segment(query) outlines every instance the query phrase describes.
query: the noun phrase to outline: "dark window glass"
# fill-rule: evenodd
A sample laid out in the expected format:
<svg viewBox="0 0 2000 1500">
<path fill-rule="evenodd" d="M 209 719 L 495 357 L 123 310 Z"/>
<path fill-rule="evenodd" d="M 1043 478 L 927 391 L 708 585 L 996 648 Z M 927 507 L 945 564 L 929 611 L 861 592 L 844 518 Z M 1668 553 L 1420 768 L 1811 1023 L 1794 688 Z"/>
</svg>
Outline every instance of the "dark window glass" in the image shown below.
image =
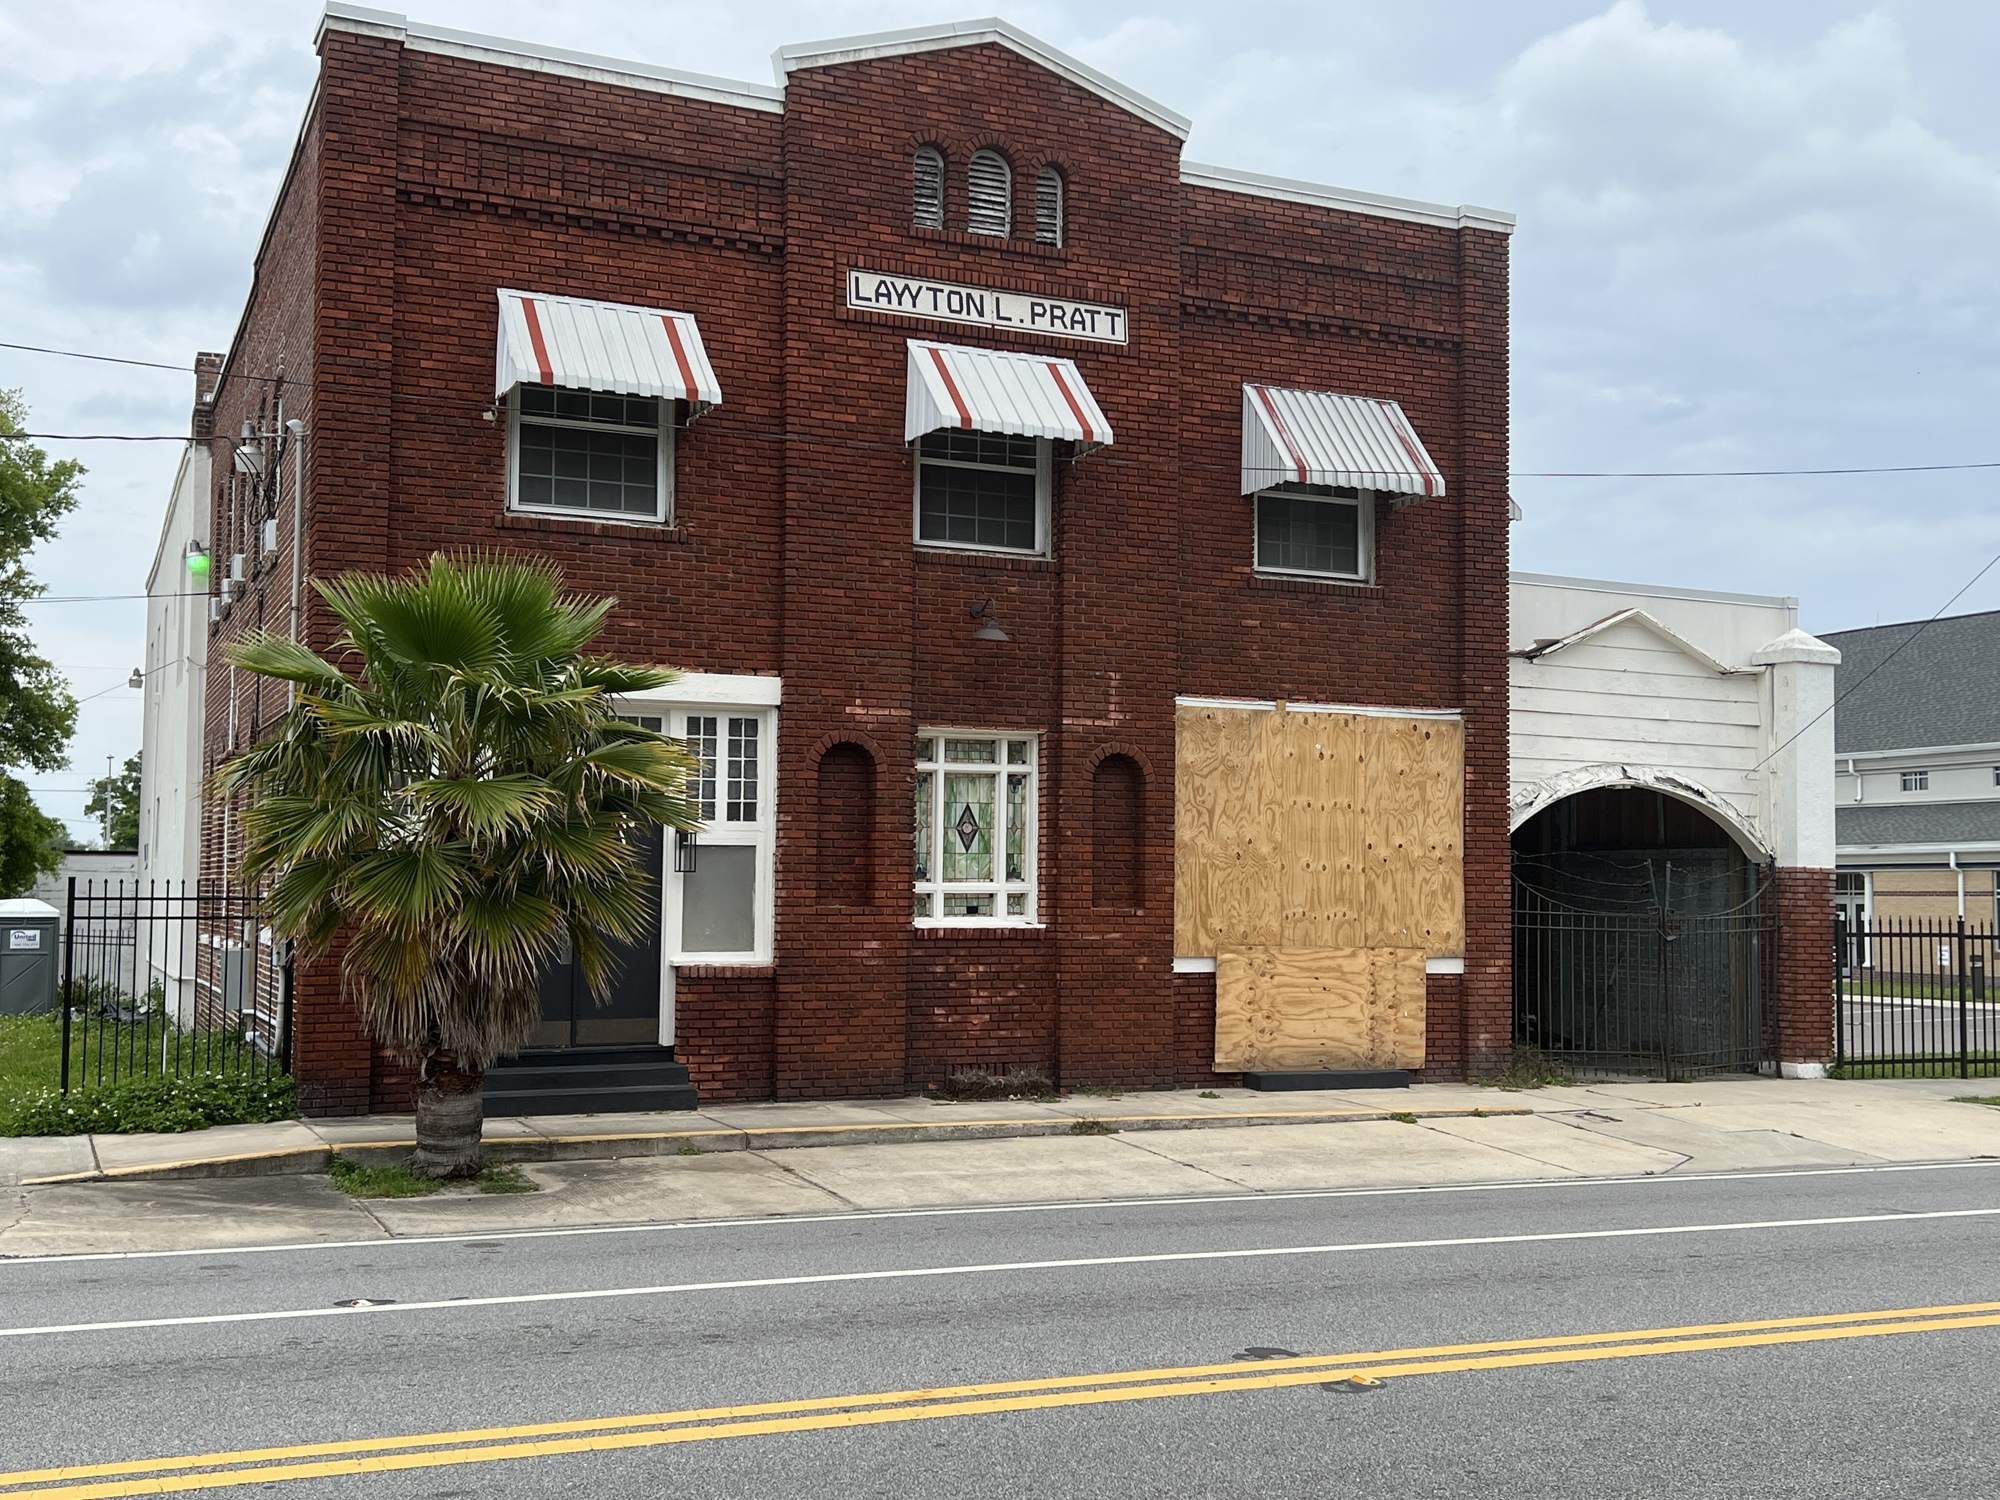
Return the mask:
<svg viewBox="0 0 2000 1500">
<path fill-rule="evenodd" d="M 1328 488 L 1299 486 L 1264 492 L 1257 497 L 1256 526 L 1256 561 L 1259 568 L 1353 576 L 1361 574 L 1359 500 L 1333 498 L 1336 492 Z"/>
<path fill-rule="evenodd" d="M 635 397 L 540 386 L 521 386 L 519 393 L 523 416 L 537 415 L 554 417 L 567 421 L 588 422 L 657 429 L 659 425 L 659 402 L 653 397 Z"/>
<path fill-rule="evenodd" d="M 923 541 L 1034 551 L 1037 543 L 1036 477 L 1032 472 L 1012 473 L 926 462 L 922 467 L 919 538 Z"/>
<path fill-rule="evenodd" d="M 1031 437 L 948 429 L 944 429 L 926 435 L 920 439 L 920 456 L 950 461 L 1035 469 L 1037 457 L 1037 440 Z"/>
</svg>

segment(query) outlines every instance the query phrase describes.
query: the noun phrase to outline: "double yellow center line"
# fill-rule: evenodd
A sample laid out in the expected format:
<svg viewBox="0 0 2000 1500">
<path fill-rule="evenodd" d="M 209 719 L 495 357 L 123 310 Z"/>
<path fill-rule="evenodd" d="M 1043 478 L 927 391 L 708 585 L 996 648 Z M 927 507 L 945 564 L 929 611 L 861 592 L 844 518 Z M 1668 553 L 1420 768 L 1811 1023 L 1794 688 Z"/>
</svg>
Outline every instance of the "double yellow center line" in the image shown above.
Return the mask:
<svg viewBox="0 0 2000 1500">
<path fill-rule="evenodd" d="M 723 1406 L 598 1419 L 461 1430 L 0 1473 L 0 1496 L 31 1496 L 38 1500 L 95 1500 L 99 1497 L 166 1494 L 292 1480 L 375 1474 L 772 1434 L 1301 1386 L 1365 1376 L 1384 1381 L 1411 1376 L 1854 1339 L 2000 1326 L 2000 1301 L 1299 1357 Z"/>
</svg>

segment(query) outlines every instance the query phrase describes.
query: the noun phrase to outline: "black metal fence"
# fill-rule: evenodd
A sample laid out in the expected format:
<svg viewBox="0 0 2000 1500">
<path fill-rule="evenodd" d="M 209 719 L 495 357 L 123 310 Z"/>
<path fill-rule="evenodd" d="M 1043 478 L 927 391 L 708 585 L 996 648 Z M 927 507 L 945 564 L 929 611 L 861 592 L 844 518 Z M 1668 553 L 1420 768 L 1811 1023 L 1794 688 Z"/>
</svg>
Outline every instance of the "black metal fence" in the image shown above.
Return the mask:
<svg viewBox="0 0 2000 1500">
<path fill-rule="evenodd" d="M 1774 1054 L 1767 999 L 1775 993 L 1777 943 L 1769 903 L 1754 869 L 1737 881 L 1736 902 L 1693 912 L 1666 904 L 1628 905 L 1572 899 L 1517 878 L 1514 907 L 1515 1039 L 1579 1074 L 1677 1079 L 1717 1072 L 1755 1070 Z"/>
<path fill-rule="evenodd" d="M 62 956 L 62 1089 L 64 1093 L 140 1077 L 209 1074 L 280 1074 L 290 1071 L 292 975 L 288 956 L 271 938 L 260 896 L 210 882 L 183 883 L 83 882 L 69 881 Z"/>
<path fill-rule="evenodd" d="M 1849 926 L 1843 914 L 1836 922 L 1836 1064 L 1848 1072 L 1868 1076 L 1953 1076 L 1963 1078 L 2000 1075 L 2000 993 L 1995 990 L 1996 933 L 1989 927 L 1970 925 L 1963 920 L 1886 922 Z"/>
</svg>

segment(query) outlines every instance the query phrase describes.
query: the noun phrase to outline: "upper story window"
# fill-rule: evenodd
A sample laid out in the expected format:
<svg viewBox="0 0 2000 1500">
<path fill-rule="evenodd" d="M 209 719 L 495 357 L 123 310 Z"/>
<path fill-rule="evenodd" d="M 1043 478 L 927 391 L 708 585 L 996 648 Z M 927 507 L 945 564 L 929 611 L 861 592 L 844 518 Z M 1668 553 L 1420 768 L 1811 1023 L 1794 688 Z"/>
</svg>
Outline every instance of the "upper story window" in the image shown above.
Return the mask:
<svg viewBox="0 0 2000 1500">
<path fill-rule="evenodd" d="M 1929 790 L 1929 771 L 1925 770 L 1906 770 L 1901 772 L 1900 780 L 1901 790 L 1905 792 L 1925 791 Z"/>
<path fill-rule="evenodd" d="M 1372 575 L 1373 507 L 1364 491 L 1347 487 L 1284 482 L 1255 495 L 1255 565 L 1258 571 L 1312 576 L 1367 582 Z"/>
<path fill-rule="evenodd" d="M 922 146 L 915 152 L 913 163 L 912 223 L 918 228 L 943 229 L 945 221 L 944 197 L 945 179 L 945 160 L 942 152 L 934 146 Z"/>
<path fill-rule="evenodd" d="M 1036 182 L 1035 238 L 1040 243 L 1060 247 L 1065 241 L 1065 183 L 1060 169 L 1051 164 L 1040 168 Z"/>
<path fill-rule="evenodd" d="M 670 403 L 654 397 L 636 397 L 524 384 L 517 388 L 509 412 L 509 503 L 518 510 L 580 514 L 662 522 L 671 520 L 673 429 Z"/>
<path fill-rule="evenodd" d="M 1013 214 L 1011 166 L 999 152 L 990 148 L 983 148 L 972 155 L 968 169 L 968 229 L 970 233 L 1003 237 L 1011 235 Z"/>
<path fill-rule="evenodd" d="M 919 438 L 917 456 L 916 541 L 950 547 L 1034 554 L 1046 553 L 1051 479 L 1051 445 L 1048 439 L 940 428 Z"/>
</svg>

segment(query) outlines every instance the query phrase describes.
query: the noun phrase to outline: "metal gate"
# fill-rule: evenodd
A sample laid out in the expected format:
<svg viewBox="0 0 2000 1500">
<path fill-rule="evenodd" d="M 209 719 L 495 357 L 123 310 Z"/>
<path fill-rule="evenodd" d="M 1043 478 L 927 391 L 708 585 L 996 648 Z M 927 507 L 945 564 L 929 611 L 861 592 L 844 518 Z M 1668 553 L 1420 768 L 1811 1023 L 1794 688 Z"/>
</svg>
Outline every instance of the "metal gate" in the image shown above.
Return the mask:
<svg viewBox="0 0 2000 1500">
<path fill-rule="evenodd" d="M 1752 870 L 1746 899 L 1714 910 L 1687 910 L 1663 903 L 1594 902 L 1543 889 L 1517 877 L 1514 884 L 1514 1033 L 1517 1044 L 1532 1046 L 1573 1073 L 1676 1080 L 1710 1073 L 1755 1070 L 1775 1053 L 1767 1027 L 1766 998 L 1774 992 L 1777 952 L 1766 877 Z"/>
<path fill-rule="evenodd" d="M 1836 1063 L 1849 1077 L 2000 1077 L 2000 996 L 1992 987 L 1996 938 L 1992 929 L 1969 925 L 1964 921 L 1915 921 L 1849 925 L 1844 911 L 1836 913 Z"/>
<path fill-rule="evenodd" d="M 291 1043 L 292 970 L 287 951 L 272 941 L 261 896 L 211 882 L 69 882 L 62 942 L 62 1092 L 150 1076 L 287 1073 Z"/>
</svg>

